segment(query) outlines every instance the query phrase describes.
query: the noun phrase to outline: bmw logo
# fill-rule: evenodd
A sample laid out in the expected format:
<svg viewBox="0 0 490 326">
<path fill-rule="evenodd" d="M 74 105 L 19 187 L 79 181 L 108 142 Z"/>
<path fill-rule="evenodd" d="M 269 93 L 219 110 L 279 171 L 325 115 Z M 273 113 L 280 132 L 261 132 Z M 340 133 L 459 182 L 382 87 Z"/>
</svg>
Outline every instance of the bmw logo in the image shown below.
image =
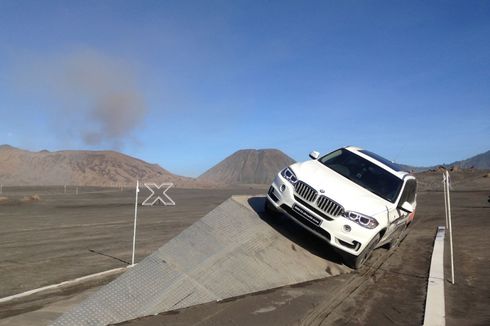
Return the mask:
<svg viewBox="0 0 490 326">
<path fill-rule="evenodd" d="M 325 190 L 323 189 L 318 190 L 321 192 L 319 193 L 325 193 Z"/>
</svg>

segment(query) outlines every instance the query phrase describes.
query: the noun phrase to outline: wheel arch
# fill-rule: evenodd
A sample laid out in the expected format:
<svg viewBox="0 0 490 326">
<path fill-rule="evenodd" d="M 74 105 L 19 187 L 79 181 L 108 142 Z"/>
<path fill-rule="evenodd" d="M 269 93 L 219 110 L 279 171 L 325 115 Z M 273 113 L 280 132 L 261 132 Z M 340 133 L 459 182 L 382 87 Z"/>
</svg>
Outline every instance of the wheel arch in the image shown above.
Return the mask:
<svg viewBox="0 0 490 326">
<path fill-rule="evenodd" d="M 379 235 L 380 233 L 380 241 L 384 239 L 383 238 L 387 230 L 387 227 L 384 227 L 384 228 L 380 230 Z"/>
</svg>

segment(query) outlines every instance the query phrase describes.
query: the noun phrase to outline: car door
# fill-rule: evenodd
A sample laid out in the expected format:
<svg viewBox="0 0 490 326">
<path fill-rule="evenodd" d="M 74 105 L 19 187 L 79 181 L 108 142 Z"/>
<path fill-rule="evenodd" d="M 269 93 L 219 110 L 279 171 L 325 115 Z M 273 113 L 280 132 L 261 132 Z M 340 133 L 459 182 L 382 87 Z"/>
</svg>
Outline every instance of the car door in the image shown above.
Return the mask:
<svg viewBox="0 0 490 326">
<path fill-rule="evenodd" d="M 413 217 L 413 213 L 409 213 L 401 209 L 400 207 L 406 200 L 415 207 L 416 182 L 414 178 L 410 178 L 405 180 L 401 194 L 396 206 L 390 213 L 390 223 L 387 229 L 386 234 L 386 242 L 388 242 L 392 239 L 396 237 L 404 228 L 408 223 L 410 218 Z"/>
<path fill-rule="evenodd" d="M 409 202 L 415 210 L 416 204 L 416 188 L 417 186 L 415 178 L 408 178 L 405 182 L 403 190 L 399 200 L 397 204 L 397 211 L 400 216 L 407 225 L 413 219 L 415 211 L 411 212 L 407 212 L 400 208 L 404 202 Z"/>
</svg>

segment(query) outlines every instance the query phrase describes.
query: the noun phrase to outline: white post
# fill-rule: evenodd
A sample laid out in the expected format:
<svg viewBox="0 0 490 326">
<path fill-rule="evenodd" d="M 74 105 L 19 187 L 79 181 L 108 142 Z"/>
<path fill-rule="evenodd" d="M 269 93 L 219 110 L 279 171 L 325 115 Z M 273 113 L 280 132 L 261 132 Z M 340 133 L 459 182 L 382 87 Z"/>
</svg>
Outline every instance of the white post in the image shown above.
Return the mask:
<svg viewBox="0 0 490 326">
<path fill-rule="evenodd" d="M 78 187 L 76 187 L 76 195 L 78 195 Z"/>
<path fill-rule="evenodd" d="M 136 235 L 137 215 L 138 198 L 139 188 L 139 181 L 137 180 L 136 188 L 135 193 L 135 201 L 134 220 L 134 226 L 133 239 L 132 258 L 132 262 L 131 266 L 134 266 L 135 262 L 135 243 Z"/>
<path fill-rule="evenodd" d="M 448 229 L 448 216 L 447 199 L 447 193 L 446 178 L 446 174 L 445 176 L 446 170 L 443 174 L 443 179 L 444 195 L 445 213 L 445 219 L 446 225 L 445 223 L 446 229 Z"/>
<path fill-rule="evenodd" d="M 3 190 L 3 184 L 0 184 L 0 194 L 2 194 Z"/>
<path fill-rule="evenodd" d="M 450 180 L 449 173 L 446 169 L 446 173 L 447 193 L 447 199 L 448 219 L 449 230 L 450 240 L 450 246 L 451 266 L 451 283 L 453 284 L 455 283 L 454 274 L 454 267 L 453 248 L 452 229 L 452 225 L 450 197 Z"/>
</svg>

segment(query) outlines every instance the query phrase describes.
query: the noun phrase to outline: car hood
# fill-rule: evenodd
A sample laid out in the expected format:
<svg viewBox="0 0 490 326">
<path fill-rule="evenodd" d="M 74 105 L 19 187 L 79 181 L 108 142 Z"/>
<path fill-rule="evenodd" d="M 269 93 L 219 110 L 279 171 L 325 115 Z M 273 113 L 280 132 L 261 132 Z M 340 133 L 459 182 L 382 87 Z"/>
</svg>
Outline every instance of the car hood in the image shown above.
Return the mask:
<svg viewBox="0 0 490 326">
<path fill-rule="evenodd" d="M 291 167 L 298 179 L 308 184 L 317 190 L 321 194 L 325 195 L 342 205 L 347 210 L 373 216 L 385 213 L 394 205 L 353 182 L 327 167 L 316 160 L 307 161 L 293 164 Z M 320 190 L 324 190 L 323 194 Z"/>
</svg>

